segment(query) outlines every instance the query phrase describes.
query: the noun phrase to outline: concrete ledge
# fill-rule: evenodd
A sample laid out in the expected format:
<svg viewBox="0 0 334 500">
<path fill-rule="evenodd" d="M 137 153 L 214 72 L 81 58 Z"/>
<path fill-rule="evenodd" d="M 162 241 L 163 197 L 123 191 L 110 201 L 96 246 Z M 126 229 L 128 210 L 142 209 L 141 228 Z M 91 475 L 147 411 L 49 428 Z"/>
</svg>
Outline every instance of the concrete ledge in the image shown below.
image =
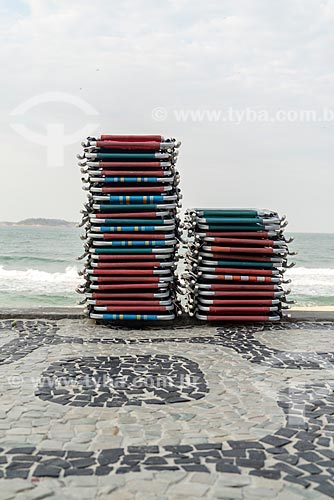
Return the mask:
<svg viewBox="0 0 334 500">
<path fill-rule="evenodd" d="M 315 311 L 317 310 L 312 311 L 311 309 L 306 311 L 304 310 L 293 310 L 289 311 L 289 315 L 291 316 L 290 320 L 293 321 L 334 321 L 334 311 Z"/>
<path fill-rule="evenodd" d="M 7 319 L 50 319 L 54 320 L 63 319 L 83 319 L 85 318 L 82 307 L 53 307 L 40 307 L 42 308 L 16 309 L 0 309 L 0 320 Z M 290 318 L 286 318 L 286 321 L 334 321 L 334 311 L 319 311 L 291 310 L 289 313 Z M 171 323 L 169 322 L 159 322 L 159 324 L 163 326 L 171 325 L 202 325 L 206 324 L 202 322 L 184 315 Z M 130 323 L 120 322 L 115 322 L 115 324 L 122 325 Z M 133 325 L 139 326 L 138 322 L 132 322 Z M 158 325 L 157 321 L 150 324 Z"/>
<path fill-rule="evenodd" d="M 84 318 L 83 309 L 82 307 L 41 307 L 39 308 L 16 308 L 0 309 L 0 319 L 66 319 L 75 319 Z"/>
</svg>

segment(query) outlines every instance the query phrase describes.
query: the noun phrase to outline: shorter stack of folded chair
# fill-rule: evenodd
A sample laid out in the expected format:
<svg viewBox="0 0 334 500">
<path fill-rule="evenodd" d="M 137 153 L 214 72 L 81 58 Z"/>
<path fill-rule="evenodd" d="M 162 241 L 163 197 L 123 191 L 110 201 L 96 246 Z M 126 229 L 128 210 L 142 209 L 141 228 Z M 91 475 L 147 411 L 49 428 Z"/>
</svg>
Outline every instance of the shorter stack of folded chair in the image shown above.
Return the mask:
<svg viewBox="0 0 334 500">
<path fill-rule="evenodd" d="M 218 209 L 193 209 L 186 212 L 185 220 L 189 241 L 185 257 L 186 269 L 184 276 L 184 286 L 187 299 L 187 309 L 190 315 L 205 321 L 255 321 L 278 321 L 282 316 L 282 310 L 288 307 L 286 296 L 289 292 L 283 285 L 289 281 L 284 280 L 285 268 L 293 266 L 288 264 L 287 257 L 291 254 L 288 249 L 288 243 L 293 240 L 284 237 L 284 229 L 287 224 L 285 218 L 270 210 Z"/>
<path fill-rule="evenodd" d="M 136 136 L 104 135 L 99 138 L 88 138 L 83 144 L 83 154 L 78 155 L 83 175 L 84 189 L 88 191 L 88 202 L 85 206 L 81 225 L 85 227 L 85 234 L 81 236 L 85 241 L 85 253 L 81 258 L 87 258 L 83 274 L 86 282 L 77 290 L 86 295 L 87 310 L 90 317 L 97 320 L 113 321 L 124 320 L 173 320 L 178 312 L 178 302 L 176 296 L 176 278 L 175 273 L 179 235 L 179 218 L 177 214 L 180 206 L 179 177 L 175 167 L 179 144 L 173 139 L 165 139 L 161 136 L 145 135 Z"/>
</svg>

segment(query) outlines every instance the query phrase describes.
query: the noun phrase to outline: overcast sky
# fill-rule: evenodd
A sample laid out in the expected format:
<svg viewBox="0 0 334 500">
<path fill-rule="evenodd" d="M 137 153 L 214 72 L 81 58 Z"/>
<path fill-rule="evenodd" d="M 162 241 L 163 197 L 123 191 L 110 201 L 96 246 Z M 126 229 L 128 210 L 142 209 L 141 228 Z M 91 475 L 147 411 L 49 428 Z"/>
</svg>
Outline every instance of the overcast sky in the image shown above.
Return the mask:
<svg viewBox="0 0 334 500">
<path fill-rule="evenodd" d="M 306 0 L 121 0 L 0 0 L 0 52 L 1 74 L 0 110 L 1 145 L 0 220 L 17 220 L 28 217 L 50 217 L 77 220 L 84 197 L 75 155 L 81 149 L 77 131 L 90 124 L 98 124 L 95 133 L 157 133 L 176 137 L 182 141 L 178 166 L 181 176 L 185 207 L 201 206 L 270 208 L 288 215 L 291 230 L 299 231 L 334 232 L 333 198 L 334 186 L 334 91 L 334 1 Z M 53 130 L 60 130 L 62 125 L 67 138 L 63 165 L 48 166 L 47 147 L 37 143 Z M 303 119 L 304 110 L 311 110 L 317 118 Z M 289 119 L 277 119 L 277 111 L 291 114 Z M 193 116 L 180 116 L 180 112 L 196 112 Z M 27 133 L 20 131 L 23 124 Z"/>
</svg>

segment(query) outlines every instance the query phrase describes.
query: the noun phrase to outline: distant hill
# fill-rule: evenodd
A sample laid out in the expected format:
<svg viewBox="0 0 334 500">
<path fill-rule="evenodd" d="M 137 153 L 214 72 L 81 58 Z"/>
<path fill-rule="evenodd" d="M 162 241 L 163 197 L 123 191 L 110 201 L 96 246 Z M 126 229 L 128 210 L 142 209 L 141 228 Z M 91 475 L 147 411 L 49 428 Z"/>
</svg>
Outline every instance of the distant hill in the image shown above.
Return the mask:
<svg viewBox="0 0 334 500">
<path fill-rule="evenodd" d="M 70 222 L 65 220 L 59 219 L 36 218 L 27 218 L 29 219 L 25 219 L 18 222 L 0 222 L 0 226 L 60 226 L 73 227 L 75 224 L 75 222 Z"/>
</svg>

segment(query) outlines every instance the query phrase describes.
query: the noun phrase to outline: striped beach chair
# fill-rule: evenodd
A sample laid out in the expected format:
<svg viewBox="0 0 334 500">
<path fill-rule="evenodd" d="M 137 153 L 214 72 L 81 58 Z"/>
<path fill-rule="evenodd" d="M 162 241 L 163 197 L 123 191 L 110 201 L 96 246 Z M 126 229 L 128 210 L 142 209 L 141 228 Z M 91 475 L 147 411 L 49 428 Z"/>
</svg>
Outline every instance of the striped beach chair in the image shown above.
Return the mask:
<svg viewBox="0 0 334 500">
<path fill-rule="evenodd" d="M 142 321 L 173 320 L 181 312 L 177 294 L 177 279 L 175 273 L 180 233 L 180 228 L 178 212 L 181 205 L 181 195 L 178 187 L 179 179 L 176 164 L 180 143 L 173 139 L 166 139 L 158 135 L 103 135 L 97 138 L 88 138 L 82 143 L 83 151 L 78 157 L 82 175 L 83 189 L 87 191 L 88 199 L 82 212 L 84 254 L 80 257 L 86 260 L 82 274 L 84 282 L 77 291 L 85 295 L 84 301 L 88 315 L 93 319 L 105 321 Z"/>
<path fill-rule="evenodd" d="M 183 277 L 184 287 L 187 299 L 187 312 L 199 320 L 224 322 L 237 321 L 279 321 L 283 310 L 288 307 L 287 297 L 289 290 L 284 289 L 289 280 L 284 279 L 284 270 L 294 264 L 288 264 L 288 257 L 291 253 L 287 245 L 292 241 L 283 235 L 287 222 L 284 217 L 280 217 L 276 212 L 267 210 L 221 209 L 195 209 L 186 211 L 185 226 L 188 232 L 188 242 L 185 255 L 186 271 Z"/>
</svg>

